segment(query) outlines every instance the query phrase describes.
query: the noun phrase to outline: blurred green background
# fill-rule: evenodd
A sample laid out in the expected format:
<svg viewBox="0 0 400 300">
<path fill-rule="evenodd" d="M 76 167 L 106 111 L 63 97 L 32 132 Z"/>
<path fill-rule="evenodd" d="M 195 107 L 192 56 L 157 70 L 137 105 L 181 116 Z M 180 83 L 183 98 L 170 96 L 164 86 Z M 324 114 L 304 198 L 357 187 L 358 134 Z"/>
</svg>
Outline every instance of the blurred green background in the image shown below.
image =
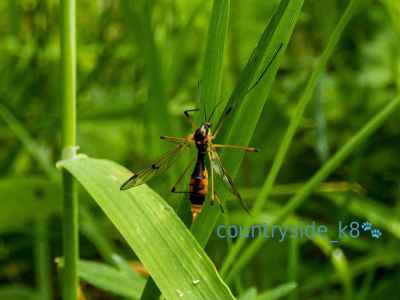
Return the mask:
<svg viewBox="0 0 400 300">
<path fill-rule="evenodd" d="M 94 157 L 110 159 L 137 171 L 169 147 L 159 139 L 160 135 L 186 136 L 192 130 L 183 117 L 183 110 L 198 107 L 200 76 L 212 1 L 176 0 L 138 1 L 129 6 L 129 1 L 81 0 L 77 2 L 78 67 L 78 143 L 80 151 Z M 59 72 L 59 2 L 54 0 L 2 0 L 0 4 L 0 185 L 0 291 L 1 299 L 31 299 L 44 275 L 52 274 L 49 286 L 59 298 L 56 258 L 61 256 L 60 195 L 54 163 L 61 157 L 60 133 L 61 115 Z M 332 174 L 316 193 L 292 217 L 305 222 L 315 221 L 335 228 L 338 221 L 369 221 L 382 231 L 381 239 L 373 239 L 365 234 L 355 240 L 349 239 L 336 246 L 324 241 L 268 242 L 234 282 L 232 289 L 238 295 L 253 286 L 262 291 L 292 280 L 298 283 L 297 290 L 286 299 L 344 299 L 350 288 L 353 299 L 400 299 L 400 138 L 399 115 L 398 110 L 366 143 Z M 367 1 L 362 2 L 346 29 L 318 85 L 278 179 L 271 199 L 260 222 L 267 220 L 270 212 L 276 210 L 336 152 L 347 140 L 400 91 L 400 2 L 396 0 Z M 261 150 L 256 154 L 246 155 L 235 181 L 244 198 L 251 204 L 264 181 L 291 115 L 315 62 L 348 2 L 344 0 L 306 0 L 251 143 Z M 239 74 L 279 1 L 250 0 L 244 1 L 232 0 L 230 22 L 224 62 L 222 98 L 229 97 Z M 135 261 L 134 257 L 119 235 L 86 193 L 80 192 L 82 208 L 80 252 L 83 259 L 99 260 L 105 247 L 112 247 L 128 260 Z M 148 183 L 175 207 L 183 199 L 169 194 L 170 187 L 184 165 L 181 161 L 170 172 Z M 206 249 L 216 266 L 220 266 L 227 250 L 226 242 L 214 234 Z M 104 291 L 82 281 L 82 289 L 87 299 L 121 299 L 118 295 Z M 225 198 L 233 224 L 240 223 L 243 212 L 238 203 Z M 337 263 L 333 247 L 338 246 L 346 261 Z M 298 276 L 292 278 L 288 271 L 295 260 Z M 349 270 L 354 273 L 349 283 L 345 278 Z"/>
</svg>

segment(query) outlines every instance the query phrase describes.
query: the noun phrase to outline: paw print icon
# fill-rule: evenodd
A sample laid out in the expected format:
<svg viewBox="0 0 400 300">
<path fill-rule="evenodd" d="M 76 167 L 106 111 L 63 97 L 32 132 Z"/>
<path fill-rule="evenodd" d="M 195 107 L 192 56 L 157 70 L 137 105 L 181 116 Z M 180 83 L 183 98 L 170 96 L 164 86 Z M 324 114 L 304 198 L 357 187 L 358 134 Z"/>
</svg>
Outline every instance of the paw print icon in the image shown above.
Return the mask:
<svg viewBox="0 0 400 300">
<path fill-rule="evenodd" d="M 363 231 L 370 231 L 372 228 L 372 224 L 369 222 L 367 221 L 361 224 L 361 229 L 362 227 Z"/>
<path fill-rule="evenodd" d="M 379 239 L 382 235 L 381 231 L 380 230 L 375 228 L 376 229 L 372 229 L 371 232 L 371 236 L 375 239 Z"/>
</svg>

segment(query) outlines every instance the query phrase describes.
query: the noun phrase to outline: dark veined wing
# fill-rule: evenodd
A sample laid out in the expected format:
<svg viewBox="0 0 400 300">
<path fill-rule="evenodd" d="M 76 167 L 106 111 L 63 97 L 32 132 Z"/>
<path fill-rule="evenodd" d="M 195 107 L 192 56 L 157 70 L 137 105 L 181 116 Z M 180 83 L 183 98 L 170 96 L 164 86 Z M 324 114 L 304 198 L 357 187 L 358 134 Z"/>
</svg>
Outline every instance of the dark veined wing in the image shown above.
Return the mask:
<svg viewBox="0 0 400 300">
<path fill-rule="evenodd" d="M 180 153 L 185 149 L 189 147 L 189 144 L 185 142 L 182 142 L 167 152 L 163 155 L 157 160 L 153 162 L 150 166 L 138 172 L 133 174 L 128 180 L 121 185 L 120 190 L 124 190 L 143 184 L 152 178 L 164 172 L 172 166 L 177 159 Z"/>
<path fill-rule="evenodd" d="M 213 169 L 221 178 L 224 184 L 231 193 L 239 200 L 241 205 L 246 211 L 246 212 L 250 213 L 249 208 L 249 207 L 235 187 L 233 180 L 227 172 L 223 166 L 222 162 L 218 154 L 215 150 L 212 150 L 209 154 L 210 164 Z"/>
</svg>

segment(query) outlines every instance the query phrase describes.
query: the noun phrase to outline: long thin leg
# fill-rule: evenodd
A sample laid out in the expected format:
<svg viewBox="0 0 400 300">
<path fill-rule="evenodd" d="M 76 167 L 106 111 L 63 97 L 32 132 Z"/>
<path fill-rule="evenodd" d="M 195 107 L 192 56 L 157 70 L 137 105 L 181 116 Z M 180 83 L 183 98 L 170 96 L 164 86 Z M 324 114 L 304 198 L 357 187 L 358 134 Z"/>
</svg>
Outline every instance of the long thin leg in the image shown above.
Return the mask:
<svg viewBox="0 0 400 300">
<path fill-rule="evenodd" d="M 212 121 L 212 118 L 217 109 L 220 105 L 221 104 L 223 103 L 223 99 L 220 99 L 215 105 L 210 115 L 210 116 L 207 121 L 210 122 Z"/>
<path fill-rule="evenodd" d="M 197 109 L 193 109 L 185 110 L 184 113 L 185 116 L 190 123 L 192 127 L 192 128 L 194 131 L 197 127 L 194 122 L 190 114 L 188 113 L 193 112 L 199 111 L 198 107 Z"/>
<path fill-rule="evenodd" d="M 183 138 L 170 136 L 160 136 L 160 139 L 165 140 L 169 142 L 177 143 L 181 143 L 189 141 L 187 138 Z"/>
<path fill-rule="evenodd" d="M 229 106 L 223 113 L 223 114 L 220 119 L 213 134 L 214 139 L 215 138 L 222 127 L 222 126 L 227 118 L 231 112 L 232 110 L 232 106 Z"/>
<path fill-rule="evenodd" d="M 211 185 L 210 183 L 211 189 L 211 202 L 213 205 L 214 201 L 215 192 L 214 189 L 214 172 L 213 168 L 210 162 L 210 176 L 211 180 L 210 181 Z M 206 154 L 208 154 L 209 160 L 211 163 L 210 151 Z"/>
<path fill-rule="evenodd" d="M 279 53 L 283 45 L 283 43 L 281 43 L 278 48 L 275 52 L 272 58 L 269 62 L 266 67 L 261 74 L 254 84 L 246 91 L 245 96 L 253 89 L 255 88 L 262 79 L 269 68 L 272 64 Z M 224 123 L 231 112 L 233 108 L 232 104 L 231 106 L 227 107 L 223 113 L 218 123 L 214 132 L 214 136 L 215 138 L 222 127 L 223 123 Z"/>
<path fill-rule="evenodd" d="M 176 188 L 177 186 L 182 180 L 192 165 L 194 160 L 195 159 L 191 159 L 189 163 L 185 168 L 183 172 L 179 177 L 177 181 L 171 189 L 171 192 L 176 193 L 189 193 L 191 192 L 185 191 L 176 191 Z"/>
<path fill-rule="evenodd" d="M 222 213 L 224 213 L 224 209 L 221 201 L 217 193 L 215 191 L 215 198 L 217 203 L 218 203 Z"/>
<path fill-rule="evenodd" d="M 254 84 L 249 88 L 246 94 L 246 95 L 257 86 L 260 81 L 261 81 L 265 74 L 272 64 L 280 51 L 283 45 L 283 43 L 281 43 L 278 48 L 273 55 L 273 56 L 261 74 Z"/>
<path fill-rule="evenodd" d="M 248 152 L 258 152 L 258 150 L 257 149 L 253 147 L 249 147 L 237 145 L 214 144 L 212 146 L 215 148 L 228 148 L 242 150 Z"/>
</svg>

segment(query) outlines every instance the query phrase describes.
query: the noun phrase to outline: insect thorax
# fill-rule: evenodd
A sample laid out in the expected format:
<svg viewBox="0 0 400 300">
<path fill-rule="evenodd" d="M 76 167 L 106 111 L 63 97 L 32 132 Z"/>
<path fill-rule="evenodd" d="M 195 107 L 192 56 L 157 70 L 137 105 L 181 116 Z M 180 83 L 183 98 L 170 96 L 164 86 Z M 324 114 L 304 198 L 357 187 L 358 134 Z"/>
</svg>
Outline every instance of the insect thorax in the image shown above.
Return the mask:
<svg viewBox="0 0 400 300">
<path fill-rule="evenodd" d="M 197 128 L 193 136 L 196 146 L 199 152 L 206 153 L 209 141 L 210 135 L 210 129 L 211 125 L 209 122 L 205 122 L 207 123 L 203 123 L 198 129 Z"/>
</svg>

